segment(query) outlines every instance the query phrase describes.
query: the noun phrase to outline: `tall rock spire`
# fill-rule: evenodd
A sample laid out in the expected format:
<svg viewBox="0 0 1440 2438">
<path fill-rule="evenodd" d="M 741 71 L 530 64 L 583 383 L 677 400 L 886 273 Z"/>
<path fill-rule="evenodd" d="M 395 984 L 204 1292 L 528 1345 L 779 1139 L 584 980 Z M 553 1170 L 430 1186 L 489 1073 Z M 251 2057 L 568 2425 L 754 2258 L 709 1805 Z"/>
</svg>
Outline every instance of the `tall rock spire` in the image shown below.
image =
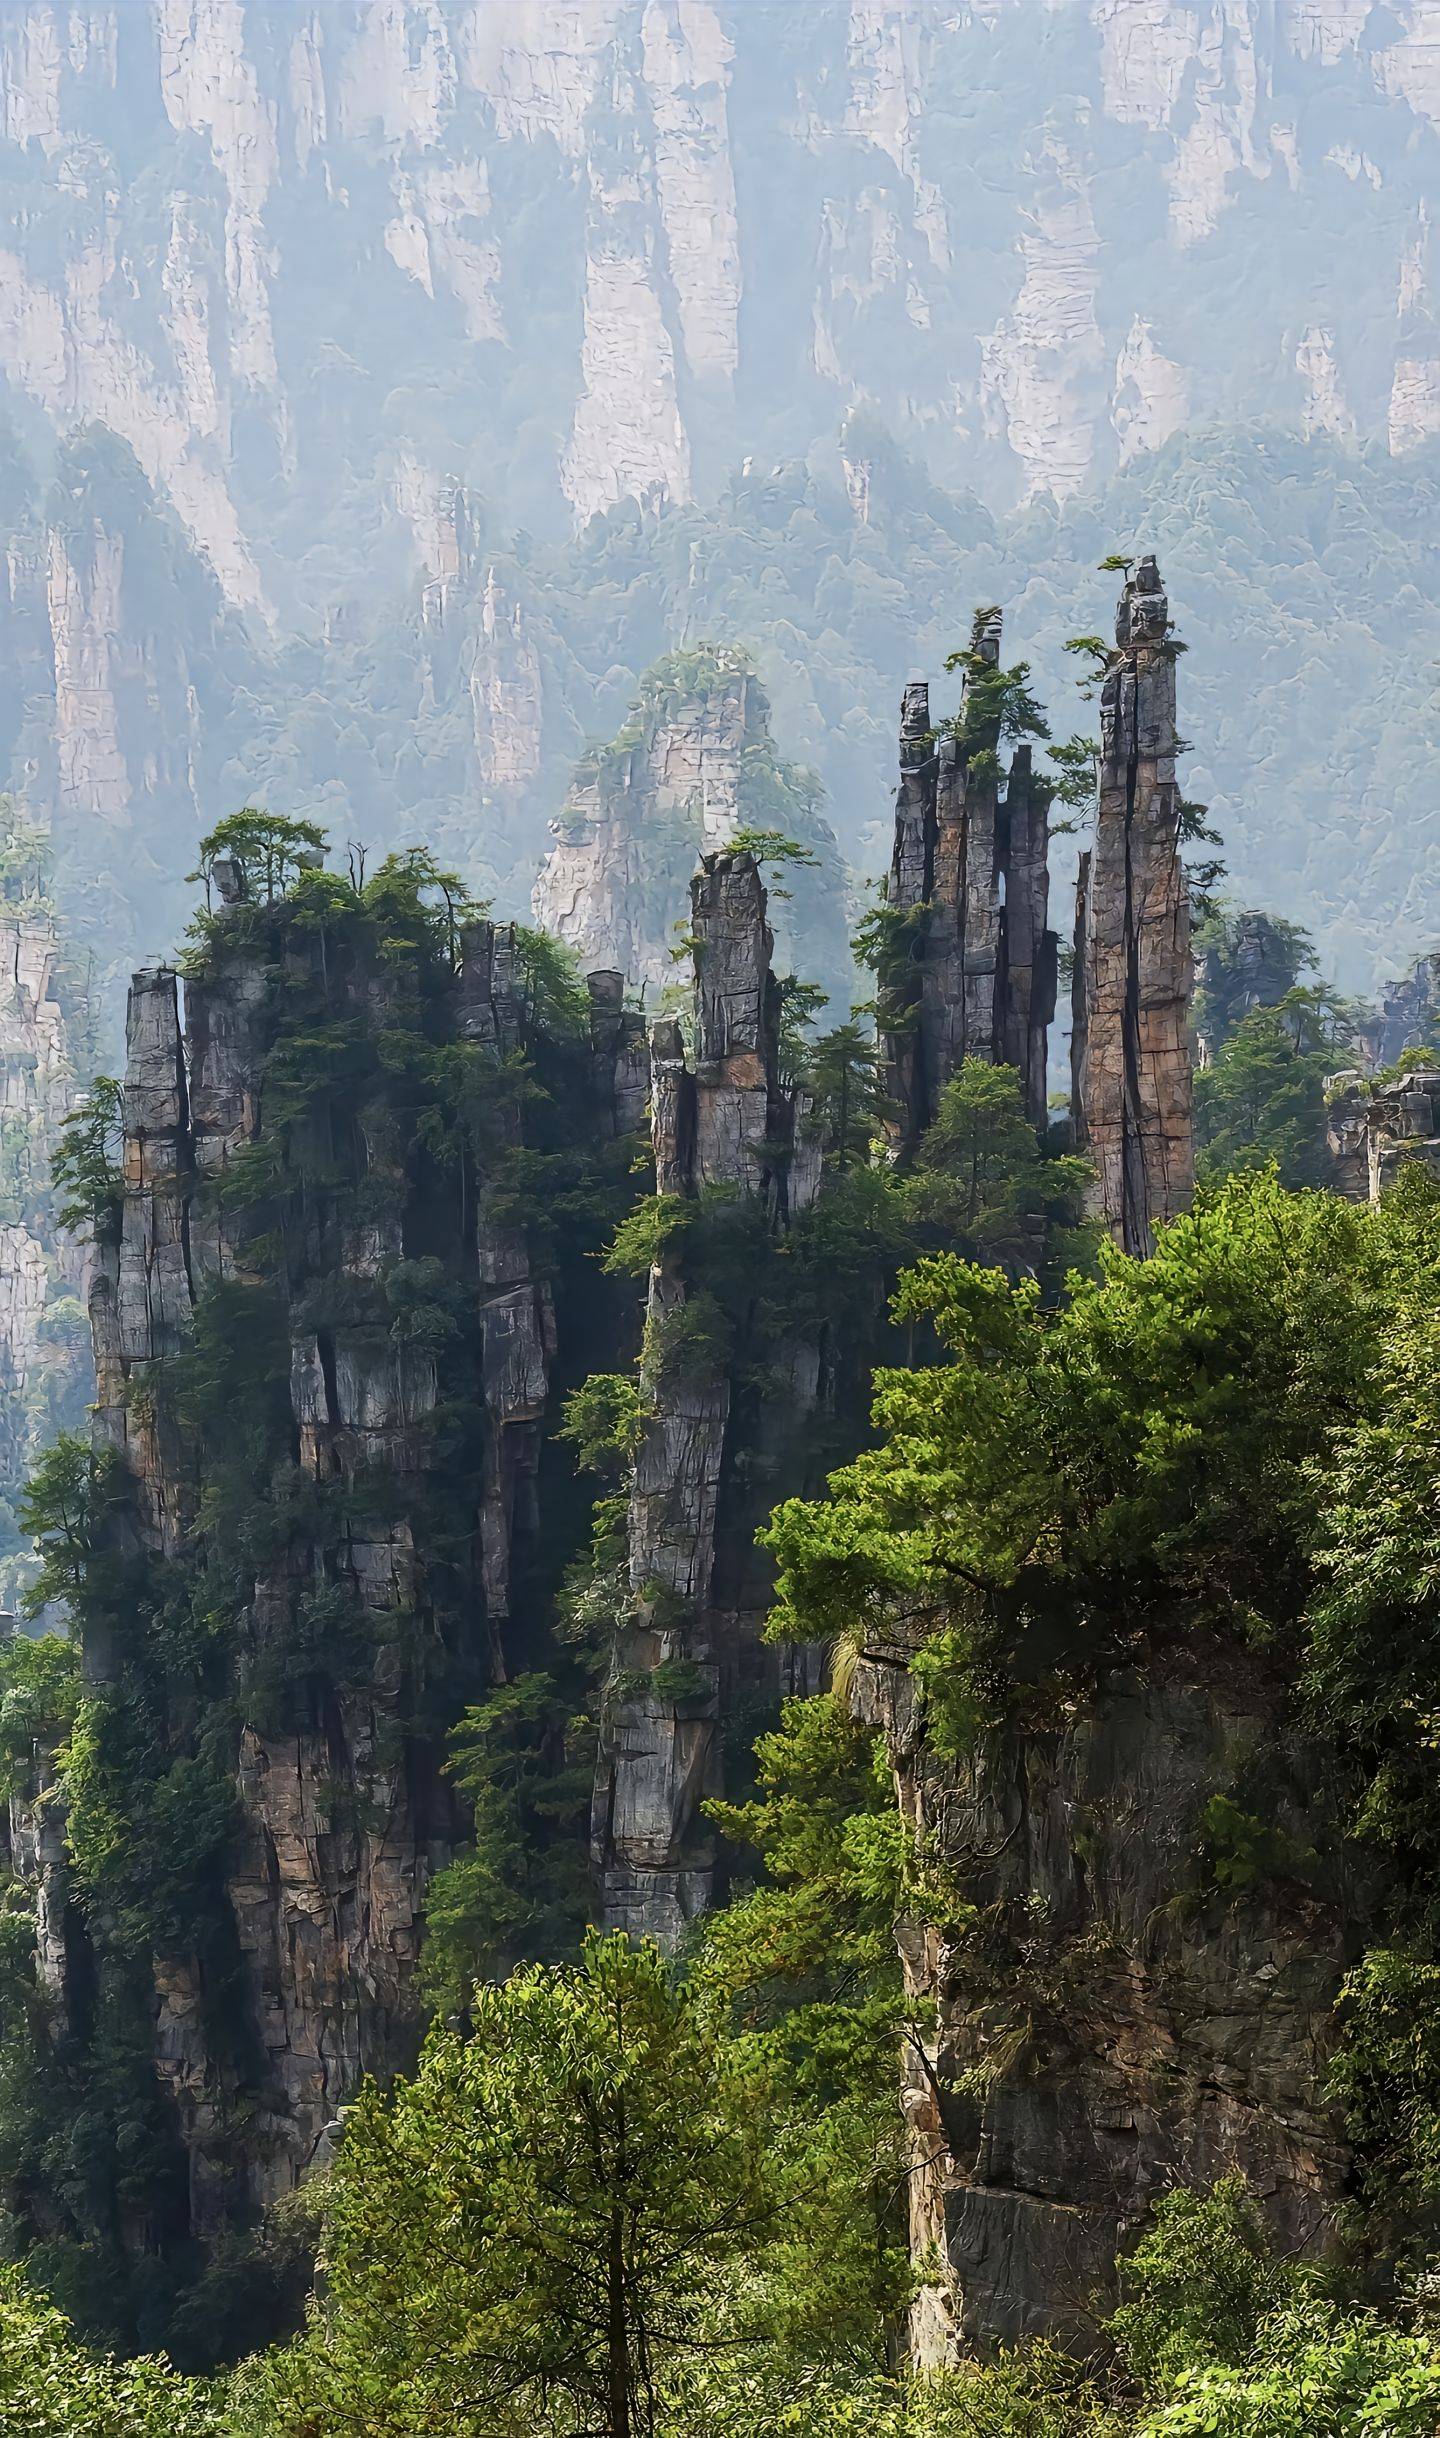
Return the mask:
<svg viewBox="0 0 1440 2438">
<path fill-rule="evenodd" d="M 815 1385 L 796 1349 L 771 1349 L 774 1395 L 762 1396 L 759 1426 L 743 1405 L 732 1353 L 717 1342 L 715 1300 L 702 1271 L 692 1277 L 684 1230 L 673 1230 L 650 1270 L 642 1382 L 647 1412 L 629 1495 L 628 1605 L 605 1698 L 593 1821 L 593 1855 L 604 1922 L 670 1944 L 711 1899 L 715 1861 L 699 1805 L 718 1790 L 718 1724 L 739 1683 L 761 1670 L 760 1635 L 770 1591 L 754 1564 L 754 1529 L 776 1494 L 773 1482 L 756 1508 L 738 1446 L 764 1436 L 764 1409 L 788 1398 L 791 1415 Z M 820 1169 L 807 1135 L 805 1096 L 781 1087 L 778 984 L 773 976 L 765 891 L 751 853 L 707 855 L 692 884 L 695 1017 L 693 1066 L 687 1062 L 680 1024 L 664 1021 L 652 1030 L 652 1123 L 658 1191 L 690 1203 L 717 1188 L 739 1221 L 758 1212 L 777 1230 L 814 1198 Z"/>
<path fill-rule="evenodd" d="M 1045 1123 L 1046 1038 L 1055 1003 L 1056 943 L 1048 928 L 1048 788 L 1033 775 L 1029 746 L 1017 746 L 1008 777 L 1000 770 L 1000 703 L 986 679 L 1000 664 L 1001 612 L 993 608 L 976 614 L 959 717 L 943 731 L 931 728 L 928 685 L 912 681 L 903 697 L 894 847 L 885 900 L 907 922 L 906 967 L 891 977 L 890 996 L 899 1018 L 886 1034 L 886 1053 L 902 1148 L 913 1148 L 931 1123 L 945 1084 L 967 1057 L 1015 1065 L 1021 1073 L 1028 1113 L 1038 1129 Z"/>
<path fill-rule="evenodd" d="M 1072 1048 L 1076 1137 L 1095 1161 L 1097 1205 L 1118 1245 L 1137 1256 L 1151 1253 L 1155 1223 L 1189 1206 L 1194 1182 L 1193 1089 L 1188 1027 L 1193 976 L 1188 895 L 1179 849 L 1180 798 L 1176 779 L 1175 660 L 1167 603 L 1155 558 L 1146 556 L 1126 579 L 1101 694 L 1102 736 L 1094 845 L 1082 868 L 1080 920 L 1077 925 L 1076 1025 Z"/>
</svg>

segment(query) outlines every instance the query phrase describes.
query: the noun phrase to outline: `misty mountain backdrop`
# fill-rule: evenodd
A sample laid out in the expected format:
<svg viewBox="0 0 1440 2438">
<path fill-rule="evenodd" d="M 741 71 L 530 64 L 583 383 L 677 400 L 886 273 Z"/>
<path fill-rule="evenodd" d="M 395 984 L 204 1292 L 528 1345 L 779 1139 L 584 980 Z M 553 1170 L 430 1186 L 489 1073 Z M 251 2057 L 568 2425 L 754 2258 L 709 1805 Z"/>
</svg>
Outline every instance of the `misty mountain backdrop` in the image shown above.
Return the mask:
<svg viewBox="0 0 1440 2438">
<path fill-rule="evenodd" d="M 319 0 L 0 0 L 0 382 L 0 778 L 54 834 L 61 924 L 103 981 L 174 944 L 196 833 L 246 800 L 322 819 L 336 841 L 433 843 L 508 913 L 524 913 L 577 757 L 618 728 L 649 664 L 698 642 L 747 646 L 770 699 L 777 750 L 818 772 L 842 849 L 859 876 L 884 861 L 899 686 L 963 641 L 975 603 L 1004 603 L 1008 655 L 1031 658 L 1060 736 L 1091 723 L 1062 642 L 1107 623 L 1113 587 L 1096 560 L 1142 541 L 1159 550 L 1182 635 L 1187 780 L 1225 829 L 1234 893 L 1307 924 L 1341 983 L 1368 988 L 1440 930 L 1433 693 L 1440 650 L 1440 245 L 1425 200 L 1440 192 L 1440 5 L 1423 0 Z"/>
</svg>

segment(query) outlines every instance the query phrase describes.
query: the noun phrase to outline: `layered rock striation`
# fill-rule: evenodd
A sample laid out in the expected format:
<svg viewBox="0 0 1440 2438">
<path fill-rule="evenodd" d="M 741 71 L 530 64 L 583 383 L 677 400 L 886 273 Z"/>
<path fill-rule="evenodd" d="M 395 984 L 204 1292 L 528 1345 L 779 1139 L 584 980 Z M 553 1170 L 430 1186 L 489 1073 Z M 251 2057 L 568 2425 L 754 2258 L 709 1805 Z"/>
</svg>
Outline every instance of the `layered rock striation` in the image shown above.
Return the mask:
<svg viewBox="0 0 1440 2438">
<path fill-rule="evenodd" d="M 1193 1082 L 1188 1020 L 1193 983 L 1189 904 L 1180 850 L 1180 796 L 1176 779 L 1175 644 L 1156 561 L 1146 556 L 1126 579 L 1101 690 L 1101 751 L 1093 847 L 1082 859 L 1076 941 L 1076 1017 L 1072 1041 L 1073 1115 L 1077 1147 L 1087 1150 L 1097 1170 L 1096 1207 L 1123 1250 L 1143 1255 L 1152 1250 L 1154 1225 L 1189 1206 L 1194 1184 Z"/>
<path fill-rule="evenodd" d="M 467 1828 L 442 1770 L 445 1734 L 467 1695 L 511 1675 L 532 1623 L 540 1451 L 556 1363 L 556 1304 L 510 1182 L 526 1146 L 525 1062 L 537 1049 L 534 982 L 514 928 L 469 920 L 442 950 L 433 926 L 388 958 L 380 930 L 322 895 L 319 918 L 249 903 L 234 865 L 212 870 L 223 901 L 204 955 L 184 980 L 162 965 L 137 974 L 129 999 L 122 1185 L 98 1244 L 89 1299 L 98 1379 L 96 1461 L 111 1466 L 106 1545 L 146 1606 L 207 1614 L 206 1695 L 216 1726 L 172 1687 L 164 1735 L 172 1766 L 213 1768 L 225 1816 L 203 1921 L 192 1936 L 156 1933 L 151 1970 L 154 2064 L 188 2163 L 188 2233 L 205 2237 L 291 2188 L 320 2153 L 327 2128 L 366 2071 L 389 2071 L 409 2053 L 421 2021 L 415 1978 L 427 1881 Z M 612 975 L 593 980 L 589 1038 L 572 1049 L 581 1134 L 598 1142 L 634 1128 L 643 1096 L 637 1028 Z M 86 1680 L 102 1703 L 129 1704 L 147 1660 L 125 1612 L 91 1599 L 81 1610 Z M 104 1917 L 82 1911 L 74 1933 L 113 1971 Z"/>
</svg>

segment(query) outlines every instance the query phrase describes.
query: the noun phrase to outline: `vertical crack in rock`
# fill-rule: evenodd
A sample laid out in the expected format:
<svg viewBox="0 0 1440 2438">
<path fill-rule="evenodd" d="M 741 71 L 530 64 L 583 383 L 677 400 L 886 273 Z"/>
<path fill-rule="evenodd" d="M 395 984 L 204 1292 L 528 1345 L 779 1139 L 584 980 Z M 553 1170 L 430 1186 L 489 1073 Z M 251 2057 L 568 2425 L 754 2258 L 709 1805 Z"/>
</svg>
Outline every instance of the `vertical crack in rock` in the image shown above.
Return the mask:
<svg viewBox="0 0 1440 2438">
<path fill-rule="evenodd" d="M 1194 1136 L 1189 1014 L 1194 977 L 1187 889 L 1180 854 L 1175 715 L 1175 649 L 1157 563 L 1147 556 L 1126 580 L 1101 695 L 1102 741 L 1094 845 L 1082 869 L 1077 947 L 1077 1021 L 1072 1047 L 1076 1133 L 1096 1165 L 1096 1204 L 1117 1243 L 1137 1256 L 1151 1253 L 1156 1223 L 1190 1206 L 1194 1177 Z"/>
</svg>

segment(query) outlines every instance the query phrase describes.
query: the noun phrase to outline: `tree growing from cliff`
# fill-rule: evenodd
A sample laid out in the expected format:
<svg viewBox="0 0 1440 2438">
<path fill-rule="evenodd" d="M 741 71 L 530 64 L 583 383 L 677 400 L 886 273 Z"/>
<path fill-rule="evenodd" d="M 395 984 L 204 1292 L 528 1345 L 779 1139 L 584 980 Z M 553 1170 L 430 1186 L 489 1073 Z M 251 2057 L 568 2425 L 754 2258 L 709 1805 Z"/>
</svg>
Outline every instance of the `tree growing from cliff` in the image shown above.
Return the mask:
<svg viewBox="0 0 1440 2438">
<path fill-rule="evenodd" d="M 216 864 L 230 860 L 237 866 L 245 897 L 272 905 L 304 867 L 322 858 L 327 844 L 326 833 L 314 822 L 273 815 L 253 806 L 225 818 L 200 841 L 197 868 L 187 879 L 204 883 L 208 904 Z"/>
<path fill-rule="evenodd" d="M 116 1078 L 97 1075 L 89 1091 L 62 1122 L 51 1166 L 53 1186 L 60 1202 L 59 1225 L 78 1234 L 92 1234 L 105 1226 L 119 1208 L 123 1185 L 121 1162 L 123 1147 L 123 1087 Z"/>
</svg>

